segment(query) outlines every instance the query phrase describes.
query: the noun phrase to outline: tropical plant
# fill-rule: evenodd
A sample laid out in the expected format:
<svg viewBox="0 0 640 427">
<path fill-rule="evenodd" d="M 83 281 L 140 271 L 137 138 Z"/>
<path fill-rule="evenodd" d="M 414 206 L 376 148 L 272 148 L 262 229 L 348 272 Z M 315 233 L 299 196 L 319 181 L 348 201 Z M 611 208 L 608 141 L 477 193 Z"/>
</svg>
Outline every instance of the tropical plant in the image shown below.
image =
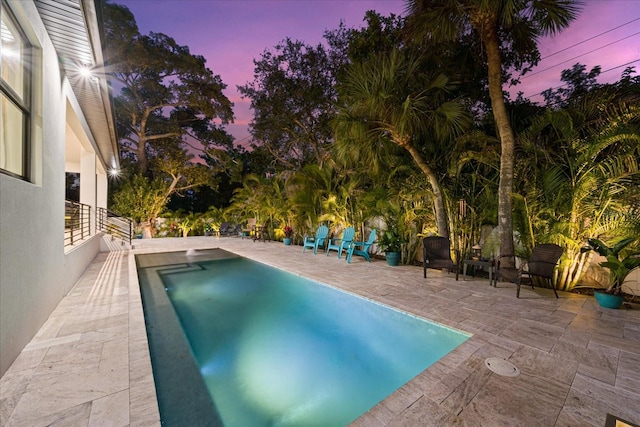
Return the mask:
<svg viewBox="0 0 640 427">
<path fill-rule="evenodd" d="M 169 187 L 168 183 L 160 179 L 150 180 L 139 174 L 136 174 L 127 180 L 118 191 L 114 193 L 112 209 L 120 215 L 131 218 L 142 226 L 145 230 L 146 237 L 153 237 L 155 233 L 155 225 L 156 219 L 164 212 L 167 201 L 167 194 Z"/>
<path fill-rule="evenodd" d="M 432 144 L 441 143 L 466 128 L 470 118 L 463 103 L 448 94 L 453 85 L 445 75 L 438 72 L 428 72 L 424 58 L 396 49 L 379 55 L 373 55 L 365 61 L 355 63 L 348 69 L 345 77 L 339 86 L 342 107 L 335 121 L 337 144 L 363 145 L 365 150 L 380 149 L 390 142 L 407 151 L 428 181 L 431 187 L 438 231 L 442 236 L 448 236 L 447 219 L 442 188 L 432 160 L 428 160 L 422 153 L 419 144 Z M 435 141 L 425 141 L 427 134 L 435 135 Z"/>
<path fill-rule="evenodd" d="M 583 248 L 583 252 L 587 252 L 593 250 L 600 255 L 606 257 L 606 261 L 599 263 L 600 267 L 608 268 L 610 273 L 609 278 L 609 284 L 605 291 L 612 294 L 619 295 L 622 291 L 622 286 L 629 273 L 636 268 L 640 267 L 640 252 L 628 253 L 622 260 L 620 257 L 627 246 L 637 240 L 637 238 L 629 238 L 621 240 L 617 244 L 610 246 L 598 239 L 588 238 L 589 247 Z"/>
<path fill-rule="evenodd" d="M 402 245 L 405 241 L 400 234 L 397 228 L 393 228 L 388 226 L 389 228 L 383 232 L 381 237 L 378 242 L 378 245 L 383 252 L 394 252 L 401 253 Z"/>
<path fill-rule="evenodd" d="M 523 159 L 535 159 L 535 162 L 524 160 L 518 163 L 518 176 L 522 181 L 517 190 L 524 203 L 516 207 L 525 209 L 528 222 L 520 231 L 521 235 L 530 235 L 531 243 L 556 243 L 564 248 L 556 284 L 557 289 L 570 290 L 579 283 L 590 264 L 592 253 L 581 251 L 585 238 L 593 236 L 615 240 L 629 232 L 638 209 L 637 190 L 640 174 L 638 159 L 640 155 L 640 109 L 613 96 L 607 91 L 598 91 L 583 96 L 565 110 L 549 111 L 534 120 L 530 128 L 521 134 Z"/>
<path fill-rule="evenodd" d="M 196 230 L 204 224 L 202 220 L 201 214 L 190 212 L 186 213 L 182 212 L 177 212 L 178 217 L 174 220 L 177 227 L 182 233 L 182 237 L 188 237 L 189 233 Z"/>
<path fill-rule="evenodd" d="M 208 235 L 214 232 L 215 230 L 214 225 L 208 222 L 204 222 L 203 229 L 205 233 L 205 235 Z"/>
</svg>

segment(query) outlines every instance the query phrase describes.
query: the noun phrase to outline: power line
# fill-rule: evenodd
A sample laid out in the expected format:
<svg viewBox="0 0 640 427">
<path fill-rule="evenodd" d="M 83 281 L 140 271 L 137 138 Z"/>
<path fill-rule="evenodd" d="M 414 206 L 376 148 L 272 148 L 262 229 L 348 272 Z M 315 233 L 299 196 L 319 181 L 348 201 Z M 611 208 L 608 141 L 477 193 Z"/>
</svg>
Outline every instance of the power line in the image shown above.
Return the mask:
<svg viewBox="0 0 640 427">
<path fill-rule="evenodd" d="M 522 77 L 522 79 L 527 79 L 525 78 L 531 77 L 549 70 L 558 66 L 594 52 L 622 41 L 637 35 L 640 34 L 640 32 L 635 33 L 607 44 L 591 50 L 582 54 L 563 61 L 543 69 L 527 75 Z"/>
<path fill-rule="evenodd" d="M 623 67 L 636 62 L 640 61 L 640 58 L 634 60 L 608 69 L 601 72 L 601 74 Z"/>
<path fill-rule="evenodd" d="M 601 74 L 623 67 L 627 66 L 636 62 L 640 62 L 640 58 L 631 61 L 605 70 L 600 73 Z M 538 93 L 531 95 L 527 95 L 526 98 L 530 98 L 541 95 L 549 89 L 546 89 Z M 565 83 L 556 87 L 550 88 L 551 90 L 555 90 L 566 86 L 570 83 Z"/>
<path fill-rule="evenodd" d="M 593 36 L 589 38 L 574 44 L 541 58 L 541 60 L 548 58 L 557 54 L 565 51 L 591 40 L 608 33 L 622 27 L 634 22 L 640 20 L 640 17 L 639 17 L 618 26 L 605 31 L 599 34 Z"/>
</svg>

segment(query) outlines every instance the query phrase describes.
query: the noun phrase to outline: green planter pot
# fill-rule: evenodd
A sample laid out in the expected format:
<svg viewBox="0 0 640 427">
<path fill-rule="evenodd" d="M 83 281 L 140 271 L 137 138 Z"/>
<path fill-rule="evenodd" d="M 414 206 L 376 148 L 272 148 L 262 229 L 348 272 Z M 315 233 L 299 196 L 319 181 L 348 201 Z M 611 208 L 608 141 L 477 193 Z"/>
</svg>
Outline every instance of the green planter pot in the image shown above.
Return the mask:
<svg viewBox="0 0 640 427">
<path fill-rule="evenodd" d="M 617 309 L 621 306 L 624 301 L 624 295 L 615 295 L 595 290 L 594 293 L 595 298 L 599 305 L 602 307 L 613 309 Z"/>
<path fill-rule="evenodd" d="M 291 245 L 292 241 L 292 239 L 290 238 L 284 238 L 283 241 L 284 245 Z"/>
<path fill-rule="evenodd" d="M 385 255 L 386 260 L 389 266 L 395 266 L 399 265 L 401 256 L 402 255 L 398 252 L 386 252 Z"/>
</svg>

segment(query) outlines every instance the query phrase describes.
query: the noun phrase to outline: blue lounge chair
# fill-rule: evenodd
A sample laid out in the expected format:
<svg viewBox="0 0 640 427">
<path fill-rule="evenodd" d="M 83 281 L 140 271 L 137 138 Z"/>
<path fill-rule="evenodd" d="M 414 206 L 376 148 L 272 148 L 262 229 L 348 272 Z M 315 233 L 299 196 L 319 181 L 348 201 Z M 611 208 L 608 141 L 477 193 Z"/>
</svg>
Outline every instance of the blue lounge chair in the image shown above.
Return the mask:
<svg viewBox="0 0 640 427">
<path fill-rule="evenodd" d="M 321 225 L 317 230 L 315 236 L 305 236 L 303 243 L 303 254 L 306 248 L 313 248 L 314 254 L 316 254 L 319 247 L 324 247 L 328 234 L 329 230 L 327 226 Z"/>
<path fill-rule="evenodd" d="M 350 263 L 353 255 L 358 255 L 364 257 L 370 263 L 370 257 L 368 252 L 371 245 L 375 242 L 376 236 L 376 229 L 372 229 L 368 239 L 366 242 L 352 242 L 347 250 L 347 263 Z"/>
<path fill-rule="evenodd" d="M 355 235 L 355 231 L 353 227 L 348 227 L 343 230 L 342 238 L 329 239 L 326 252 L 328 257 L 330 251 L 334 250 L 338 251 L 338 258 L 342 258 L 341 257 L 343 250 L 348 249 L 350 245 L 353 241 Z"/>
</svg>

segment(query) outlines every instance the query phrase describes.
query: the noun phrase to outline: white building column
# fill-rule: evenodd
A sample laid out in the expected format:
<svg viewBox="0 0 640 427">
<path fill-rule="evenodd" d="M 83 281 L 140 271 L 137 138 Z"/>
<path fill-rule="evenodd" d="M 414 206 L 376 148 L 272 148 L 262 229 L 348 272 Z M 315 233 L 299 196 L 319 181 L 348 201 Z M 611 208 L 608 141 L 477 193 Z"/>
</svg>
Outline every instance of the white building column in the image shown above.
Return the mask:
<svg viewBox="0 0 640 427">
<path fill-rule="evenodd" d="M 80 162 L 80 193 L 79 202 L 91 206 L 90 225 L 90 231 L 92 235 L 95 231 L 96 198 L 97 183 L 96 176 L 96 157 L 95 153 L 82 150 Z"/>
<path fill-rule="evenodd" d="M 96 201 L 97 207 L 103 208 L 107 209 L 108 191 L 108 176 L 102 172 L 98 172 L 96 176 L 97 181 L 96 182 Z"/>
</svg>

